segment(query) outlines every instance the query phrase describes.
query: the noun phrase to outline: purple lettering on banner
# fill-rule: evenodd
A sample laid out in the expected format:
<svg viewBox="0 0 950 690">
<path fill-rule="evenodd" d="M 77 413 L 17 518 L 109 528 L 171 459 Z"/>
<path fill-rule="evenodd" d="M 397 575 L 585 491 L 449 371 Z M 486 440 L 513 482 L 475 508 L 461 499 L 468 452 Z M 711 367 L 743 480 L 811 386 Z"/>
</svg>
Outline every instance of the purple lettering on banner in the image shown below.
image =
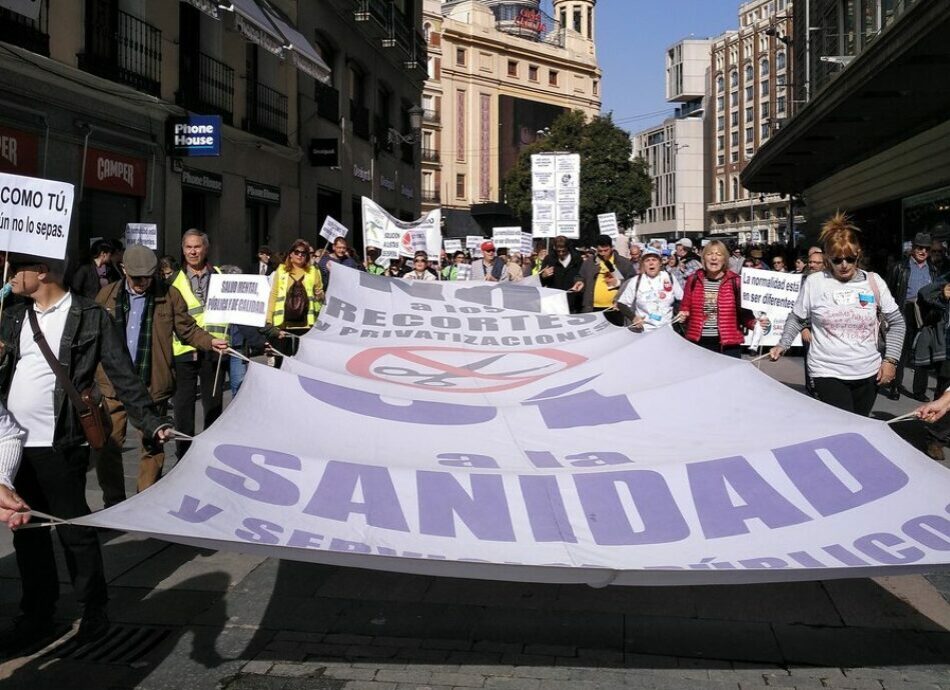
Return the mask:
<svg viewBox="0 0 950 690">
<path fill-rule="evenodd" d="M 678 542 L 689 536 L 690 531 L 662 475 L 652 470 L 629 470 L 625 471 L 574 475 L 574 481 L 594 539 L 599 545 L 632 545 Z M 624 486 L 632 499 L 644 527 L 643 531 L 635 531 L 618 492 L 618 485 Z"/>
<path fill-rule="evenodd" d="M 277 535 L 283 533 L 283 528 L 279 525 L 266 520 L 248 517 L 243 520 L 242 525 L 247 529 L 236 529 L 235 536 L 245 541 L 255 543 L 270 545 L 275 545 L 279 543 L 279 539 Z"/>
<path fill-rule="evenodd" d="M 264 465 L 279 468 L 299 471 L 301 467 L 300 460 L 295 456 L 271 450 L 226 444 L 215 447 L 213 454 L 221 463 L 241 473 L 237 474 L 213 467 L 207 467 L 205 473 L 214 482 L 239 495 L 272 505 L 283 506 L 294 506 L 299 500 L 299 490 L 293 482 L 255 462 L 255 458 L 260 458 Z"/>
<path fill-rule="evenodd" d="M 864 566 L 869 564 L 859 558 L 839 544 L 835 544 L 823 547 L 824 551 L 842 563 L 847 566 Z"/>
<path fill-rule="evenodd" d="M 184 495 L 180 508 L 174 511 L 168 511 L 168 514 L 187 522 L 195 524 L 205 522 L 223 511 L 221 508 L 212 504 L 207 504 L 201 507 L 199 499 L 188 495 Z"/>
<path fill-rule="evenodd" d="M 815 509 L 824 517 L 862 506 L 898 491 L 909 482 L 907 475 L 879 451 L 864 437 L 855 433 L 845 433 L 776 449 L 772 451 L 789 478 Z M 837 461 L 862 487 L 856 491 L 851 491 L 834 473 L 819 455 L 818 450 L 824 450 L 833 455 Z"/>
<path fill-rule="evenodd" d="M 334 407 L 365 416 L 392 421 L 416 424 L 443 425 L 447 426 L 479 424 L 493 419 L 497 412 L 496 408 L 488 406 L 475 406 L 452 403 L 433 402 L 414 400 L 408 405 L 396 405 L 384 402 L 381 396 L 301 376 L 298 379 L 303 390 L 311 396 Z"/>
<path fill-rule="evenodd" d="M 562 466 L 551 452 L 547 451 L 541 451 L 525 450 L 525 454 L 534 466 L 540 468 L 560 468 Z"/>
<path fill-rule="evenodd" d="M 534 538 L 538 542 L 554 542 L 577 543 L 577 538 L 570 523 L 557 482 L 557 478 L 553 476 L 526 475 L 519 477 L 524 502 Z"/>
<path fill-rule="evenodd" d="M 812 519 L 793 505 L 756 472 L 748 461 L 739 455 L 715 460 L 688 463 L 686 467 L 693 499 L 704 534 L 707 538 L 719 538 L 749 533 L 748 520 L 758 518 L 767 526 L 773 529 L 806 522 Z M 735 506 L 729 492 L 730 486 L 745 504 Z"/>
<path fill-rule="evenodd" d="M 940 551 L 950 551 L 950 521 L 941 516 L 931 515 L 925 515 L 910 520 L 904 523 L 902 530 L 905 534 L 925 546 Z"/>
<path fill-rule="evenodd" d="M 569 455 L 565 457 L 573 466 L 582 468 L 607 466 L 625 464 L 633 463 L 624 453 L 606 451 L 597 451 Z"/>
<path fill-rule="evenodd" d="M 409 532 L 388 468 L 335 461 L 330 461 L 311 500 L 302 511 L 308 514 L 347 523 L 352 513 L 365 514 L 367 525 L 404 532 Z M 358 485 L 361 489 L 365 504 L 352 500 Z"/>
<path fill-rule="evenodd" d="M 896 565 L 916 562 L 925 557 L 925 553 L 919 549 L 911 546 L 906 548 L 893 550 L 888 550 L 883 547 L 896 547 L 907 543 L 902 539 L 890 533 L 874 533 L 857 538 L 854 543 L 855 548 L 871 559 L 885 565 Z"/>
<path fill-rule="evenodd" d="M 423 534 L 452 537 L 456 536 L 455 519 L 456 514 L 479 540 L 511 542 L 515 539 L 502 476 L 496 475 L 468 474 L 471 484 L 471 495 L 461 485 L 458 477 L 449 473 L 428 471 L 418 471 L 417 475 L 420 529 Z"/>
<path fill-rule="evenodd" d="M 753 569 L 782 569 L 788 567 L 788 563 L 781 559 L 773 557 L 759 557 L 761 558 L 744 559 L 738 561 L 744 568 Z"/>
<path fill-rule="evenodd" d="M 451 467 L 484 468 L 498 468 L 498 464 L 493 458 L 489 456 L 471 453 L 441 453 L 436 456 L 440 465 Z"/>
<path fill-rule="evenodd" d="M 307 548 L 321 548 L 323 540 L 325 539 L 324 535 L 319 534 L 299 529 L 295 529 L 291 534 L 286 544 L 288 547 Z"/>
<path fill-rule="evenodd" d="M 414 314 L 394 314 L 392 317 L 392 322 L 395 327 L 416 327 L 421 326 L 424 322 L 421 316 Z"/>
<path fill-rule="evenodd" d="M 488 306 L 492 305 L 494 295 L 500 292 L 504 308 L 512 310 L 537 313 L 541 312 L 541 301 L 539 291 L 529 286 L 521 286 L 505 283 L 500 285 L 488 286 L 481 286 L 461 288 L 455 291 L 455 298 L 462 301 Z"/>
<path fill-rule="evenodd" d="M 371 289 L 378 292 L 390 294 L 396 289 L 414 298 L 423 299 L 431 301 L 444 301 L 442 286 L 438 283 L 427 283 L 423 281 L 395 281 L 388 278 L 384 278 L 360 271 L 358 275 L 360 287 Z"/>
<path fill-rule="evenodd" d="M 788 556 L 804 567 L 811 568 L 823 568 L 828 567 L 806 552 L 802 551 L 788 553 Z"/>
<path fill-rule="evenodd" d="M 585 391 L 558 398 L 538 400 L 532 399 L 521 404 L 527 406 L 537 406 L 548 429 L 564 429 L 611 424 L 627 421 L 635 421 L 641 419 L 625 395 L 604 396 L 595 391 Z"/>
<path fill-rule="evenodd" d="M 371 548 L 369 545 L 362 543 L 335 538 L 330 541 L 329 550 L 341 552 L 366 553 L 371 553 Z"/>
</svg>

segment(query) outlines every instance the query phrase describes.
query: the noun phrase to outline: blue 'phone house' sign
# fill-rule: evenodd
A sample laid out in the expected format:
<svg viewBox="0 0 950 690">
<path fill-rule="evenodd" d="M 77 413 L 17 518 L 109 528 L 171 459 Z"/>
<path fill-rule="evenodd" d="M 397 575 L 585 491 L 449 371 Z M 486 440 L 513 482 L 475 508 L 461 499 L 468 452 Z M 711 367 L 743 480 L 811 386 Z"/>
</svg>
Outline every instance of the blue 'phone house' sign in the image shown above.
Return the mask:
<svg viewBox="0 0 950 690">
<path fill-rule="evenodd" d="M 215 115 L 210 116 L 202 115 L 191 115 L 183 117 L 169 117 L 168 133 L 171 155 L 182 157 L 220 156 L 222 122 L 222 117 Z"/>
</svg>

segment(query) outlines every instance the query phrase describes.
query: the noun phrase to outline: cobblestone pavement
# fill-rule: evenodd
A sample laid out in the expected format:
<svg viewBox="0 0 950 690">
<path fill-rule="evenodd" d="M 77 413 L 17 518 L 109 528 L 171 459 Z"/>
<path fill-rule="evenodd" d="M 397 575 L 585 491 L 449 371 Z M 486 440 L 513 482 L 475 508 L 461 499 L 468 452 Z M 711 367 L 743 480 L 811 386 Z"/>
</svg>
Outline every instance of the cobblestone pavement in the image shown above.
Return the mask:
<svg viewBox="0 0 950 690">
<path fill-rule="evenodd" d="M 520 689 L 669 688 L 950 688 L 950 577 L 946 574 L 745 586 L 612 588 L 477 581 L 347 569 L 190 548 L 108 531 L 102 535 L 114 626 L 107 638 L 89 648 L 75 648 L 66 637 L 30 656 L 0 662 L 0 687 L 35 690 L 73 688 L 226 688 L 230 690 L 350 689 L 381 690 L 472 688 Z M 0 532 L 0 620 L 4 624 L 15 614 L 20 590 L 8 532 Z M 800 387 L 800 361 L 790 358 L 762 370 L 794 387 Z M 879 399 L 874 415 L 884 420 L 912 409 L 915 402 Z M 67 585 L 59 611 L 64 635 L 72 627 L 78 610 Z M 920 425 L 895 424 L 895 430 L 917 446 L 925 441 Z M 126 478 L 134 483 L 137 459 L 133 451 L 126 454 Z M 94 475 L 90 475 L 90 503 L 100 505 Z"/>
</svg>

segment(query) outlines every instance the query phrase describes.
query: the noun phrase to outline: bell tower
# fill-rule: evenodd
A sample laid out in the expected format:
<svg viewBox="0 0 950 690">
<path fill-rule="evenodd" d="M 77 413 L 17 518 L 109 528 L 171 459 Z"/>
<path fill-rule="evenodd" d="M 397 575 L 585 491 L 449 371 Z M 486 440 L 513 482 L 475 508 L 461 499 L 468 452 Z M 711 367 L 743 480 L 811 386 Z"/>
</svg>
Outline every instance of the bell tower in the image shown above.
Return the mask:
<svg viewBox="0 0 950 690">
<path fill-rule="evenodd" d="M 565 28 L 571 29 L 593 43 L 595 36 L 595 10 L 596 0 L 553 0 L 554 18 Z"/>
</svg>

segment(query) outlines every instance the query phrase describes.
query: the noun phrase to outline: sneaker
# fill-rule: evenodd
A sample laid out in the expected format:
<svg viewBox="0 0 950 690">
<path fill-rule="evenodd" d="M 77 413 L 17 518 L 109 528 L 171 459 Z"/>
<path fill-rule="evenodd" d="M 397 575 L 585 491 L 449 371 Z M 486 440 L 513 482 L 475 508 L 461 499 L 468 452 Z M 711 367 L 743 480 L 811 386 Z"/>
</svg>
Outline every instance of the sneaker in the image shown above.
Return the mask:
<svg viewBox="0 0 950 690">
<path fill-rule="evenodd" d="M 15 618 L 11 626 L 0 632 L 0 656 L 12 656 L 33 649 L 39 649 L 56 637 L 56 629 L 52 618 L 48 617 L 28 615 L 22 615 Z"/>
<path fill-rule="evenodd" d="M 104 608 L 96 608 L 85 612 L 80 622 L 79 628 L 75 636 L 71 641 L 78 645 L 84 645 L 99 639 L 107 633 L 110 627 L 110 622 L 107 614 Z"/>
</svg>

